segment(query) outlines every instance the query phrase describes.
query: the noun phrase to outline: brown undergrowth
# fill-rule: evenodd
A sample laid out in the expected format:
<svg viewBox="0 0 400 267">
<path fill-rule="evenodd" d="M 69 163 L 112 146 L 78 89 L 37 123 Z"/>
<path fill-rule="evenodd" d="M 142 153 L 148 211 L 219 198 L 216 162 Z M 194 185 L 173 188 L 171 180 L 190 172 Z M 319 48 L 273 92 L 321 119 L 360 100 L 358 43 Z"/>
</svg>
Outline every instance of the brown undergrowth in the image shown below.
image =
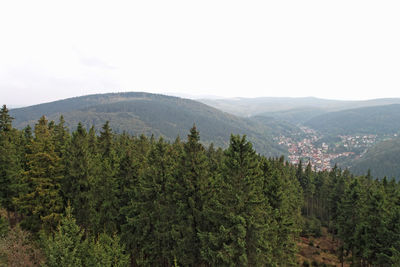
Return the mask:
<svg viewBox="0 0 400 267">
<path fill-rule="evenodd" d="M 326 228 L 322 228 L 322 236 L 317 238 L 315 237 L 301 237 L 298 243 L 298 247 L 299 251 L 297 256 L 300 266 L 308 266 L 303 264 L 305 262 L 309 264 L 309 266 L 342 266 L 339 259 L 337 250 L 339 245 L 337 240 L 333 240 L 332 236 L 328 233 Z M 343 266 L 349 266 L 349 264 L 344 263 Z"/>
</svg>

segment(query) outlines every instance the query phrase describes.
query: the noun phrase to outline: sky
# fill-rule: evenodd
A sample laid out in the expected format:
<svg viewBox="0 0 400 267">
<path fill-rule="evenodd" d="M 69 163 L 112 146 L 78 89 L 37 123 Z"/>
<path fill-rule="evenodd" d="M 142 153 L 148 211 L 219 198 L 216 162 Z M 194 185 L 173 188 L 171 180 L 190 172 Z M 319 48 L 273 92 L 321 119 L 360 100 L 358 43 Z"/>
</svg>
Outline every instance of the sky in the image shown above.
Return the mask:
<svg viewBox="0 0 400 267">
<path fill-rule="evenodd" d="M 71 97 L 97 93 L 139 91 L 199 97 L 205 96 L 242 97 L 276 96 L 283 97 L 303 97 L 310 96 L 334 99 L 363 99 L 400 97 L 400 1 L 307 0 L 251 1 L 220 0 L 144 1 L 72 1 L 30 1 L 0 1 L 0 103 L 13 106 L 36 104 Z"/>
</svg>

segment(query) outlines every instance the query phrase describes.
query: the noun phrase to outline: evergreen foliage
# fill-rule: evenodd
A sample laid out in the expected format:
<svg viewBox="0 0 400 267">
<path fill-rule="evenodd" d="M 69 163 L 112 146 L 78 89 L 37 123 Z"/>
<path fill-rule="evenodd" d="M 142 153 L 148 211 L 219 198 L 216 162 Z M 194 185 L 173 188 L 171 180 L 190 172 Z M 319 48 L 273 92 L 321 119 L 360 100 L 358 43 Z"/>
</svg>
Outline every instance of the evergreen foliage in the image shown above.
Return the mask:
<svg viewBox="0 0 400 267">
<path fill-rule="evenodd" d="M 0 206 L 6 208 L 8 212 L 15 211 L 15 207 L 13 199 L 18 196 L 18 185 L 20 182 L 22 172 L 21 159 L 18 149 L 18 144 L 19 138 L 18 133 L 12 126 L 12 117 L 8 113 L 8 108 L 4 105 L 0 111 Z"/>
<path fill-rule="evenodd" d="M 119 242 L 119 237 L 115 235 L 111 237 L 104 233 L 100 234 L 97 239 L 85 239 L 81 228 L 77 225 L 72 213 L 72 208 L 67 206 L 65 214 L 61 220 L 56 232 L 48 236 L 43 236 L 42 241 L 46 258 L 46 266 L 53 267 L 65 266 L 68 267 L 91 266 L 128 266 L 129 260 L 129 256 L 125 254 L 124 249 Z"/>
<path fill-rule="evenodd" d="M 172 143 L 160 138 L 113 133 L 109 123 L 105 123 L 97 136 L 93 126 L 89 131 L 80 123 L 70 136 L 61 116 L 59 123 L 49 122 L 44 116 L 39 120 L 33 131 L 28 127 L 21 131 L 13 128 L 11 119 L 4 106 L 0 113 L 0 183 L 1 216 L 0 261 L 7 262 L 20 258 L 21 265 L 45 263 L 36 246 L 40 234 L 46 265 L 53 266 L 296 266 L 296 243 L 300 234 L 319 236 L 322 227 L 326 227 L 340 245 L 339 257 L 342 262 L 350 262 L 355 266 L 383 266 L 398 265 L 400 258 L 400 185 L 393 179 L 373 180 L 371 175 L 356 176 L 335 166 L 331 171 L 314 172 L 309 164 L 290 165 L 282 158 L 267 158 L 257 153 L 246 136 L 232 135 L 227 149 L 216 148 L 211 144 L 207 149 L 200 141 L 200 134 L 196 126 L 192 127 L 185 142 L 178 138 Z M 32 239 L 26 231 L 19 229 L 19 225 L 33 233 Z M 12 246 L 18 247 L 14 254 Z"/>
<path fill-rule="evenodd" d="M 11 114 L 15 119 L 14 125 L 20 130 L 28 124 L 33 125 L 43 115 L 54 121 L 59 119 L 60 114 L 64 114 L 65 125 L 74 130 L 80 121 L 88 129 L 93 126 L 99 132 L 107 120 L 110 126 L 115 132 L 120 134 L 126 132 L 132 135 L 138 135 L 143 134 L 149 137 L 154 134 L 156 138 L 161 136 L 172 143 L 177 136 L 186 136 L 187 130 L 195 123 L 202 131 L 202 141 L 206 144 L 212 143 L 223 148 L 228 146 L 230 133 L 246 134 L 260 153 L 276 156 L 286 153 L 285 149 L 272 141 L 275 127 L 269 127 L 270 123 L 266 123 L 251 119 L 234 116 L 196 101 L 182 98 L 162 95 L 138 92 L 128 92 L 111 94 L 91 95 L 73 98 L 22 108 L 11 110 Z M 270 125 L 280 125 L 275 122 Z M 284 124 L 279 126 L 286 129 Z"/>
<path fill-rule="evenodd" d="M 43 116 L 35 126 L 35 137 L 29 147 L 31 153 L 27 155 L 27 166 L 28 170 L 24 173 L 23 181 L 28 191 L 18 197 L 17 202 L 22 212 L 28 215 L 24 220 L 23 224 L 26 228 L 34 231 L 38 231 L 42 228 L 49 231 L 55 229 L 60 218 L 63 208 L 62 199 L 60 193 L 60 182 L 62 177 L 62 173 L 60 165 L 60 159 L 55 151 L 55 146 L 52 137 L 53 132 L 48 125 L 47 119 Z"/>
<path fill-rule="evenodd" d="M 69 205 L 66 209 L 66 213 L 61 220 L 56 232 L 48 237 L 44 237 L 43 239 L 45 255 L 46 255 L 46 265 L 50 267 L 57 267 L 61 266 L 72 267 L 77 266 L 75 267 L 83 266 L 83 258 L 85 254 L 84 250 L 85 248 L 83 241 L 83 234 L 72 215 L 72 210 Z"/>
</svg>

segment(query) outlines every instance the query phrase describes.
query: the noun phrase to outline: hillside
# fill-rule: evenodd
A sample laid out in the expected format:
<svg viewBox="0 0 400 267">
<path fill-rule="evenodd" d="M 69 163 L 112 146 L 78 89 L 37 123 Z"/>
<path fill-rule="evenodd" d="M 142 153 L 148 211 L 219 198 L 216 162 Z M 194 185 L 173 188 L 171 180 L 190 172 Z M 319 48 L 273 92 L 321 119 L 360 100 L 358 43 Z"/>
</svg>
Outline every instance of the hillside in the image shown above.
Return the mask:
<svg viewBox="0 0 400 267">
<path fill-rule="evenodd" d="M 275 137 L 282 135 L 288 136 L 292 136 L 296 135 L 301 132 L 301 129 L 294 124 L 291 123 L 286 121 L 279 118 L 276 118 L 272 116 L 267 116 L 262 115 L 258 116 L 254 116 L 249 118 L 250 119 L 261 124 L 268 129 L 268 132 L 272 134 Z"/>
<path fill-rule="evenodd" d="M 272 117 L 278 120 L 287 122 L 296 125 L 302 124 L 310 119 L 314 117 L 322 114 L 327 113 L 327 111 L 321 108 L 315 107 L 301 107 L 292 109 L 285 110 L 272 112 L 268 112 L 262 113 L 256 116 L 263 116 Z"/>
<path fill-rule="evenodd" d="M 396 98 L 377 99 L 362 101 L 353 101 L 333 100 L 323 99 L 312 97 L 301 97 L 297 98 L 293 97 L 258 97 L 256 98 L 237 98 L 215 99 L 204 99 L 198 100 L 201 102 L 226 112 L 239 116 L 246 117 L 264 114 L 265 115 L 280 115 L 287 116 L 286 112 L 293 113 L 290 111 L 294 111 L 295 115 L 306 113 L 306 118 L 309 119 L 309 115 L 314 116 L 321 114 L 323 112 L 330 112 L 356 108 L 374 106 L 396 104 L 400 104 L 400 99 Z M 317 111 L 316 113 L 310 112 L 308 111 Z"/>
<path fill-rule="evenodd" d="M 364 134 L 391 134 L 398 133 L 400 129 L 400 104 L 392 104 L 394 105 L 379 106 L 359 108 L 327 113 L 315 117 L 305 122 L 305 125 L 314 129 L 324 134 L 331 135 L 341 135 Z"/>
<path fill-rule="evenodd" d="M 371 176 L 378 178 L 383 178 L 385 175 L 389 178 L 395 177 L 398 181 L 400 178 L 400 138 L 396 138 L 396 139 L 380 142 L 370 149 L 368 151 L 363 157 L 356 160 L 352 162 L 352 166 L 350 169 L 351 172 L 361 175 L 365 175 L 370 168 L 371 172 Z"/>
<path fill-rule="evenodd" d="M 196 101 L 175 97 L 153 94 L 132 92 L 130 93 L 122 93 L 91 95 L 67 99 L 33 106 L 11 110 L 11 115 L 15 118 L 14 125 L 20 129 L 29 124 L 33 126 L 43 114 L 51 120 L 57 121 L 59 117 L 63 115 L 70 129 L 74 129 L 80 121 L 89 128 L 93 124 L 98 131 L 106 121 L 110 121 L 111 128 L 118 133 L 125 132 L 136 135 L 140 134 L 162 136 L 169 140 L 174 140 L 178 135 L 185 139 L 189 129 L 195 124 L 201 133 L 202 141 L 207 144 L 212 142 L 216 145 L 225 147 L 228 143 L 230 134 L 246 134 L 259 152 L 268 155 L 279 156 L 287 152 L 272 141 L 272 136 L 269 128 L 256 121 L 240 118 L 218 110 Z"/>
<path fill-rule="evenodd" d="M 248 117 L 262 114 L 289 110 L 307 107 L 308 108 L 320 108 L 324 107 L 325 109 L 334 108 L 338 106 L 342 106 L 346 104 L 344 101 L 320 99 L 312 97 L 299 98 L 281 97 L 260 97 L 256 98 L 239 98 L 217 99 L 203 99 L 198 101 L 219 109 L 239 116 Z"/>
</svg>

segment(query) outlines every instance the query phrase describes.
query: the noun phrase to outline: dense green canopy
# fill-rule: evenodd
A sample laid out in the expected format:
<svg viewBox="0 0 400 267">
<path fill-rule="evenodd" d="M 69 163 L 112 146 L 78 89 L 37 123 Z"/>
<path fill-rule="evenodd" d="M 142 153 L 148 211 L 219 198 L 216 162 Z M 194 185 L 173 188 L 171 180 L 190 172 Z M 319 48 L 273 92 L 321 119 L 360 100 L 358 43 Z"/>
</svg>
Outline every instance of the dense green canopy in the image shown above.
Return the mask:
<svg viewBox="0 0 400 267">
<path fill-rule="evenodd" d="M 340 258 L 361 266 L 372 265 L 397 265 L 400 261 L 400 186 L 393 180 L 372 180 L 371 175 L 356 177 L 335 167 L 332 171 L 314 173 L 310 164 L 306 167 L 289 165 L 283 158 L 267 158 L 258 154 L 245 136 L 232 135 L 227 149 L 206 147 L 201 143 L 199 129 L 194 125 L 190 130 L 186 140 L 182 141 L 179 137 L 172 143 L 159 138 L 114 133 L 107 121 L 98 136 L 92 127 L 88 133 L 81 123 L 71 134 L 61 117 L 59 122 L 48 121 L 44 116 L 37 122 L 34 129 L 15 130 L 12 126 L 12 120 L 5 105 L 0 112 L 0 203 L 2 210 L 0 220 L 0 265 L 16 257 L 11 247 L 23 246 L 24 261 L 46 262 L 48 266 L 274 266 L 297 266 L 297 240 L 300 235 L 318 235 L 322 224 L 340 241 Z M 43 253 L 36 253 L 38 246 Z"/>
</svg>

